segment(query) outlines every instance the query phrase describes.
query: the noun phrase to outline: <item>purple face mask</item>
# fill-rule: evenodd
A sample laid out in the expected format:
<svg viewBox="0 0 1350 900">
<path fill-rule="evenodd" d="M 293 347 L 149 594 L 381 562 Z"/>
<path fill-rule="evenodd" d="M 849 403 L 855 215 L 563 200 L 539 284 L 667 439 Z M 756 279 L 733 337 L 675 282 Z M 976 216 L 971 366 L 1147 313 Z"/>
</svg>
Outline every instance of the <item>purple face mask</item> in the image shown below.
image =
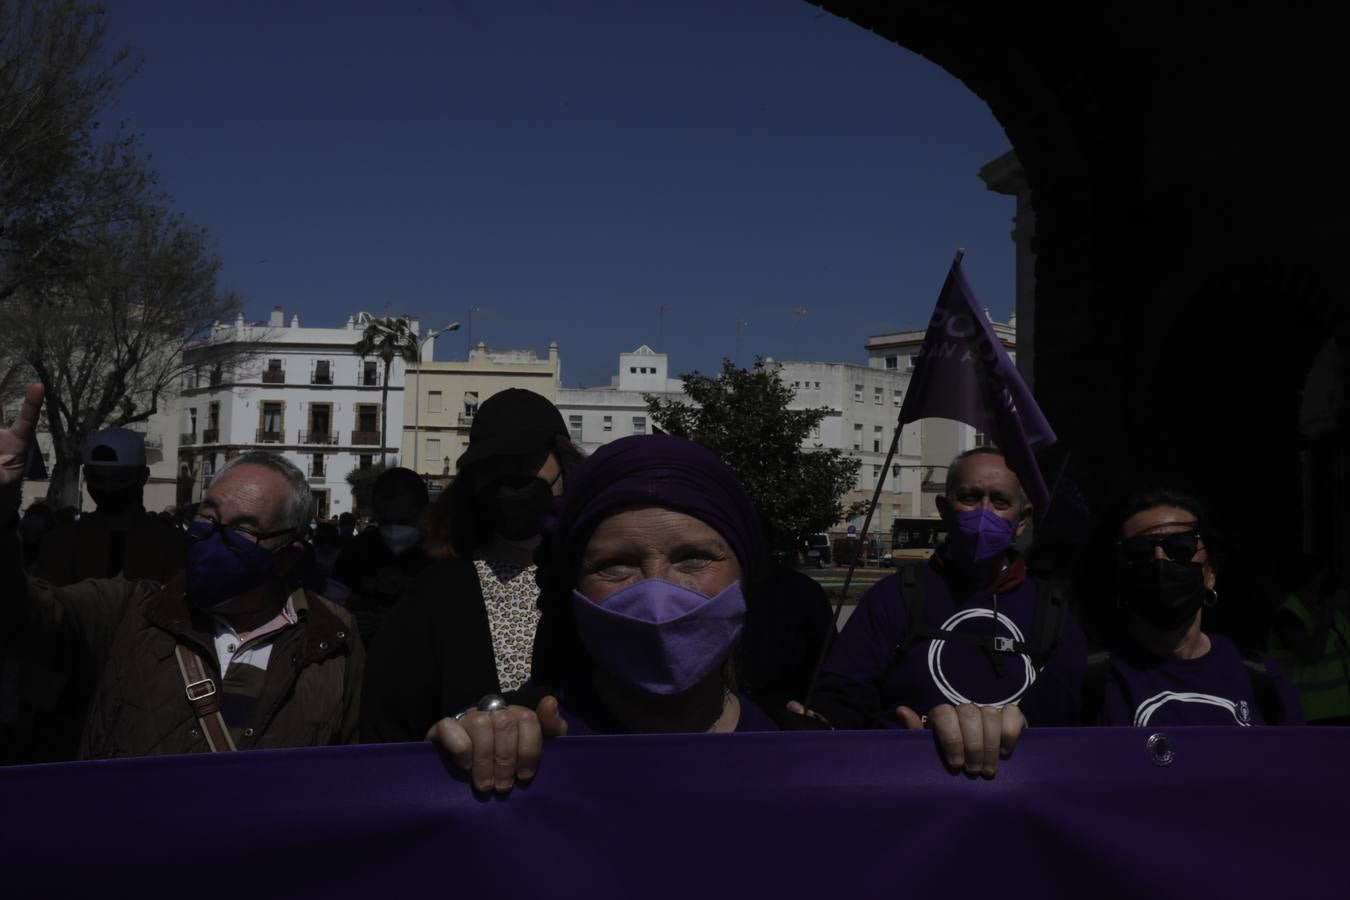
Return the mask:
<svg viewBox="0 0 1350 900">
<path fill-rule="evenodd" d="M 954 560 L 967 563 L 982 562 L 1001 555 L 1007 551 L 1013 541 L 1013 526 L 990 509 L 982 508 L 957 512 L 954 517 L 953 527 L 947 539 L 950 554 Z"/>
<path fill-rule="evenodd" d="M 199 520 L 189 527 L 186 572 L 187 599 L 196 607 L 208 611 L 232 598 L 248 592 L 274 576 L 275 553 L 240 536 L 230 527 Z"/>
<path fill-rule="evenodd" d="M 714 597 L 659 579 L 646 579 L 621 590 L 597 604 L 573 590 L 573 609 L 580 638 L 597 663 L 617 679 L 653 694 L 666 695 L 684 693 L 714 672 L 729 656 L 740 634 L 747 606 L 738 580 Z"/>
</svg>

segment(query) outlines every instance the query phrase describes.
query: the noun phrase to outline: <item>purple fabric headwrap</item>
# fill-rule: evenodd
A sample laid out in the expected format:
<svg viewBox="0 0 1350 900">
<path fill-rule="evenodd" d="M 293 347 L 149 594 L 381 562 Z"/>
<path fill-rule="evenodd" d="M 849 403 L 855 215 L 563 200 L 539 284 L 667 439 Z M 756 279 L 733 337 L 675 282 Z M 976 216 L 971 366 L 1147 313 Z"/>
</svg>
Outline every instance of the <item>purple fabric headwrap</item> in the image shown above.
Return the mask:
<svg viewBox="0 0 1350 900">
<path fill-rule="evenodd" d="M 605 444 L 567 476 L 557 532 L 565 568 L 574 588 L 583 550 L 595 528 L 607 515 L 619 509 L 637 505 L 656 505 L 694 516 L 718 531 L 740 561 L 743 581 L 751 578 L 761 565 L 762 541 L 759 519 L 737 476 L 715 452 L 685 439 L 663 435 L 637 435 Z"/>
</svg>

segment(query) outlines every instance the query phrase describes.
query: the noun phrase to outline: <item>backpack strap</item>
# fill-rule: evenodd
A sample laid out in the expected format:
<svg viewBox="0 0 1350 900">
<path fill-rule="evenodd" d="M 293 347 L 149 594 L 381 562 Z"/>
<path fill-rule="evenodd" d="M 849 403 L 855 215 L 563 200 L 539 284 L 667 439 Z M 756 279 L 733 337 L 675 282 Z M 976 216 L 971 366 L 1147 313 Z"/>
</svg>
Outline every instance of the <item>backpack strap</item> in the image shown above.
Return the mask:
<svg viewBox="0 0 1350 900">
<path fill-rule="evenodd" d="M 1266 664 L 1258 655 L 1244 652 L 1241 657 L 1250 682 L 1257 708 L 1266 724 L 1271 725 L 1285 724 L 1286 715 L 1275 687 L 1274 680 Z"/>
<path fill-rule="evenodd" d="M 902 655 L 920 640 L 941 640 L 977 646 L 991 653 L 1026 654 L 1037 669 L 1043 668 L 1050 653 L 1059 641 L 1063 631 L 1067 605 L 1062 595 L 1049 578 L 1035 578 L 1036 606 L 1030 640 L 1019 641 L 1001 636 L 944 630 L 929 625 L 924 617 L 925 591 L 922 566 L 908 566 L 902 571 L 899 583 L 906 613 L 905 635 L 896 652 Z"/>
<path fill-rule="evenodd" d="M 1037 573 L 1033 578 L 1036 589 L 1036 604 L 1027 652 L 1038 671 L 1045 666 L 1051 653 L 1061 640 L 1067 617 L 1067 601 L 1056 582 L 1045 573 Z"/>
<path fill-rule="evenodd" d="M 932 638 L 943 634 L 940 630 L 931 628 L 926 624 L 924 616 L 926 590 L 921 565 L 907 565 L 902 569 L 899 583 L 906 616 L 905 635 L 897 650 L 901 656 L 920 640 Z"/>
<path fill-rule="evenodd" d="M 1111 653 L 1106 649 L 1088 655 L 1083 684 L 1081 719 L 1081 725 L 1094 726 L 1100 722 L 1104 706 L 1104 695 L 1110 672 Z"/>
</svg>

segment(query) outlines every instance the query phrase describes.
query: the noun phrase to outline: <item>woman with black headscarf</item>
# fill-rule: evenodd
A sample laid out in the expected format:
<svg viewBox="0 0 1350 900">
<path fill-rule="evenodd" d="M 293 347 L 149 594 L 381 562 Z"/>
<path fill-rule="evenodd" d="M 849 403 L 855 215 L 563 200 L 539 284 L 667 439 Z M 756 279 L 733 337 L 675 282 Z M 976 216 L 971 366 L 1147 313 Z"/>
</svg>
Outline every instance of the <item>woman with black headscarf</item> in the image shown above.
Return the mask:
<svg viewBox="0 0 1350 900">
<path fill-rule="evenodd" d="M 572 469 L 581 459 L 555 406 L 543 396 L 521 389 L 509 389 L 488 397 L 477 411 L 454 483 L 441 496 L 428 517 L 431 544 L 448 539 L 451 555 L 423 570 L 410 594 L 389 611 L 368 661 L 362 703 L 362 739 L 369 742 L 420 740 L 437 719 L 475 704 L 484 696 L 515 693 L 528 679 L 539 610 L 534 556 L 543 526 Z"/>
<path fill-rule="evenodd" d="M 745 620 L 745 588 L 764 568 L 759 522 L 737 478 L 716 454 L 687 440 L 665 436 L 634 436 L 604 446 L 572 473 L 542 579 L 541 620 L 534 657 L 534 685 L 551 693 L 534 710 L 521 706 L 471 712 L 439 721 L 430 734 L 467 770 L 480 790 L 508 790 L 516 777 L 529 778 L 537 765 L 541 736 L 548 734 L 767 731 L 778 727 L 758 706 L 737 691 L 728 663 Z"/>
</svg>

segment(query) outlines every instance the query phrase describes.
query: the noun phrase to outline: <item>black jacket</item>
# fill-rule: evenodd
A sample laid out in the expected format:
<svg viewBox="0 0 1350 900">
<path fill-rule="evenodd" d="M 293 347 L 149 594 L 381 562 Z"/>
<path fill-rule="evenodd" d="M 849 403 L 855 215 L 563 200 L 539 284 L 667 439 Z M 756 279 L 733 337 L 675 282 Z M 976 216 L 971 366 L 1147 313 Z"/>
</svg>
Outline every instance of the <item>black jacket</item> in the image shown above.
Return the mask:
<svg viewBox="0 0 1350 900">
<path fill-rule="evenodd" d="M 737 686 L 783 728 L 804 727 L 800 717 L 785 712 L 788 701 L 802 701 L 810 690 L 811 678 L 826 643 L 834 638 L 833 612 L 824 588 L 807 575 L 788 566 L 777 565 L 747 591 L 747 615 L 740 643 L 735 654 Z"/>
<path fill-rule="evenodd" d="M 352 595 L 345 604 L 353 614 L 364 645 L 368 652 L 375 645 L 378 633 L 384 619 L 401 598 L 414 590 L 417 578 L 432 563 L 419 544 L 396 555 L 386 544 L 380 531 L 366 531 L 355 538 L 341 550 L 334 564 L 330 578 L 350 590 Z"/>
<path fill-rule="evenodd" d="M 487 612 L 473 561 L 454 559 L 436 562 L 421 572 L 411 593 L 390 610 L 382 623 L 379 638 L 368 659 L 363 697 L 361 735 L 364 742 L 421 741 L 435 722 L 477 703 L 483 695 L 500 691 Z"/>
</svg>

